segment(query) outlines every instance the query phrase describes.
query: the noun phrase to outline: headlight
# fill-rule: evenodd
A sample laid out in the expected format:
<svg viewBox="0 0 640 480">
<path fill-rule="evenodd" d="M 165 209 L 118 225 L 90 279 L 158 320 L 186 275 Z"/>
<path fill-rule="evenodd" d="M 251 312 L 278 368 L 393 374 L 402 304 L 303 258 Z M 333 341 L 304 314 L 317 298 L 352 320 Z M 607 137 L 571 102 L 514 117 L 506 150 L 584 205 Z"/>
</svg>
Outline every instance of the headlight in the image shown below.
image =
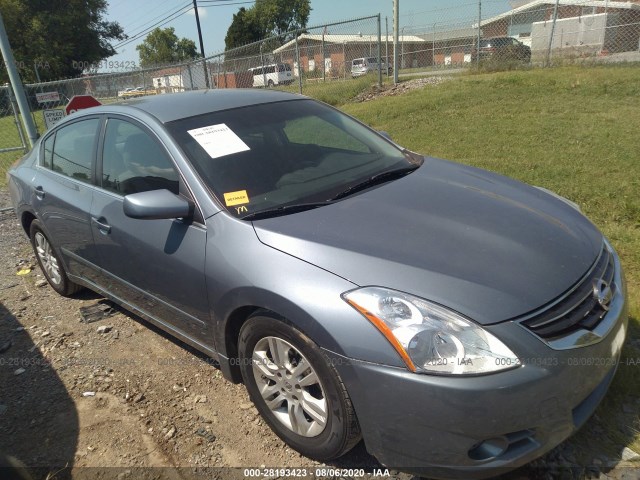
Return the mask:
<svg viewBox="0 0 640 480">
<path fill-rule="evenodd" d="M 465 375 L 492 373 L 519 365 L 516 355 L 495 336 L 456 313 L 436 304 L 408 294 L 380 287 L 368 287 L 344 293 L 342 298 L 369 320 L 387 339 L 397 351 L 412 372 Z"/>
</svg>

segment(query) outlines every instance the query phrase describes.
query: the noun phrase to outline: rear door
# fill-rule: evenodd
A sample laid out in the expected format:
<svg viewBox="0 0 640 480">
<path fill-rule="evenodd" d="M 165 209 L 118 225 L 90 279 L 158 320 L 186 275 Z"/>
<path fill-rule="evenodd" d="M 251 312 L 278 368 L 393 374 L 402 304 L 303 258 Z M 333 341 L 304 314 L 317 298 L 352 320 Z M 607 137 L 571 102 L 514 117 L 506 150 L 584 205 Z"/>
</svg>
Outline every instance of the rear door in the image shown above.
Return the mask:
<svg viewBox="0 0 640 480">
<path fill-rule="evenodd" d="M 98 279 L 97 258 L 93 243 L 90 221 L 90 211 L 93 199 L 96 150 L 101 119 L 97 116 L 84 117 L 51 132 L 43 139 L 37 176 L 33 184 L 36 214 L 43 223 L 53 245 L 58 248 L 69 274 L 82 277 L 92 281 Z"/>
<path fill-rule="evenodd" d="M 170 155 L 156 136 L 140 123 L 126 117 L 113 116 L 107 119 L 102 143 L 99 147 L 98 172 L 99 181 L 95 193 L 91 215 L 93 234 L 103 273 L 102 285 L 114 295 L 146 314 L 192 338 L 206 340 L 209 314 L 204 272 L 206 231 L 197 207 L 195 218 L 189 221 L 178 219 L 144 220 L 127 217 L 123 212 L 123 200 L 126 195 L 150 190 L 165 189 L 193 200 Z"/>
</svg>

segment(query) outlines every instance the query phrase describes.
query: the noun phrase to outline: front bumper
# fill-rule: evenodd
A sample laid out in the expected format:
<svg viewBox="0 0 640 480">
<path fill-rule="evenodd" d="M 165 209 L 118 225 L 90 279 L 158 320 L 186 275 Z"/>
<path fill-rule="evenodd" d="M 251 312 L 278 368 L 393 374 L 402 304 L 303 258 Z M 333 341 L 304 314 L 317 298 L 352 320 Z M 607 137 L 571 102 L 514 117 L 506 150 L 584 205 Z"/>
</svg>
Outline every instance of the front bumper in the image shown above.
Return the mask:
<svg viewBox="0 0 640 480">
<path fill-rule="evenodd" d="M 523 465 L 546 453 L 570 436 L 588 420 L 604 396 L 615 374 L 627 329 L 626 293 L 619 263 L 616 256 L 616 274 L 619 287 L 606 319 L 611 327 L 599 342 L 586 346 L 562 350 L 555 350 L 515 321 L 484 327 L 502 340 L 521 357 L 521 366 L 495 374 L 470 377 L 443 376 L 414 374 L 404 369 L 357 361 L 327 352 L 348 389 L 358 417 L 367 449 L 385 466 L 417 474 L 438 478 L 485 478 L 503 473 Z"/>
</svg>

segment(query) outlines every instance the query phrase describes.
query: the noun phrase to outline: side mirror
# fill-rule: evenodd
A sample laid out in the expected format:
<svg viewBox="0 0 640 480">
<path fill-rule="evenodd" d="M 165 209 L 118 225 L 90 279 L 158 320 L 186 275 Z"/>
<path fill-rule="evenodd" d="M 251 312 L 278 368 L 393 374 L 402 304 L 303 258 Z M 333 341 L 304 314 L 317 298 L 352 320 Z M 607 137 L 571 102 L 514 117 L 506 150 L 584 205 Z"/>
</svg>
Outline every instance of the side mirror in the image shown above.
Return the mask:
<svg viewBox="0 0 640 480">
<path fill-rule="evenodd" d="M 378 131 L 378 133 L 387 139 L 393 142 L 393 140 L 391 136 L 388 132 L 384 131 Z"/>
<path fill-rule="evenodd" d="M 170 192 L 169 190 L 163 189 L 131 194 L 124 197 L 123 210 L 125 215 L 132 218 L 141 219 L 159 219 L 188 218 L 192 216 L 193 212 L 193 204 L 181 197 Z"/>
</svg>

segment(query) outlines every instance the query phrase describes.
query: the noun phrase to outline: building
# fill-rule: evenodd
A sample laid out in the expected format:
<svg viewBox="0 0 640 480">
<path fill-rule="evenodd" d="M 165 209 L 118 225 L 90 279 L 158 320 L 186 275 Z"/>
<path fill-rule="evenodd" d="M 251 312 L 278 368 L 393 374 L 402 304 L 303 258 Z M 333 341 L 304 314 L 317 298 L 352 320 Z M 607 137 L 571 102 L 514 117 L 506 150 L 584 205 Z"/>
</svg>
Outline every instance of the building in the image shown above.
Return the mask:
<svg viewBox="0 0 640 480">
<path fill-rule="evenodd" d="M 640 37 L 640 0 L 622 1 L 595 0 L 591 1 L 579 0 L 559 0 L 556 24 L 554 28 L 554 35 L 551 47 L 556 52 L 563 49 L 570 53 L 586 55 L 600 53 L 612 53 L 638 50 Z M 555 4 L 555 0 L 534 0 L 519 7 L 481 22 L 482 36 L 486 38 L 504 36 L 513 37 L 530 46 L 534 53 L 548 49 L 552 29 Z"/>
<path fill-rule="evenodd" d="M 158 70 L 152 73 L 152 87 L 159 93 L 170 93 L 179 92 L 187 90 L 202 89 L 206 88 L 205 73 L 201 64 L 195 63 L 181 66 L 171 67 Z"/>
<path fill-rule="evenodd" d="M 299 76 L 300 68 L 311 77 L 315 75 L 321 76 L 324 68 L 325 75 L 332 77 L 342 77 L 350 74 L 352 59 L 366 57 L 376 57 L 378 53 L 378 35 L 350 34 L 309 34 L 305 33 L 279 47 L 273 51 L 272 59 L 274 63 L 288 63 L 292 65 L 294 74 Z M 419 36 L 411 35 L 399 35 L 399 47 L 407 54 L 403 55 L 405 68 L 431 65 L 431 60 L 421 53 L 427 52 L 425 40 Z M 384 35 L 380 39 L 380 55 L 384 60 L 387 55 L 391 64 L 393 56 L 393 37 Z M 296 39 L 298 53 L 300 60 L 300 67 L 298 64 L 296 50 Z"/>
</svg>

